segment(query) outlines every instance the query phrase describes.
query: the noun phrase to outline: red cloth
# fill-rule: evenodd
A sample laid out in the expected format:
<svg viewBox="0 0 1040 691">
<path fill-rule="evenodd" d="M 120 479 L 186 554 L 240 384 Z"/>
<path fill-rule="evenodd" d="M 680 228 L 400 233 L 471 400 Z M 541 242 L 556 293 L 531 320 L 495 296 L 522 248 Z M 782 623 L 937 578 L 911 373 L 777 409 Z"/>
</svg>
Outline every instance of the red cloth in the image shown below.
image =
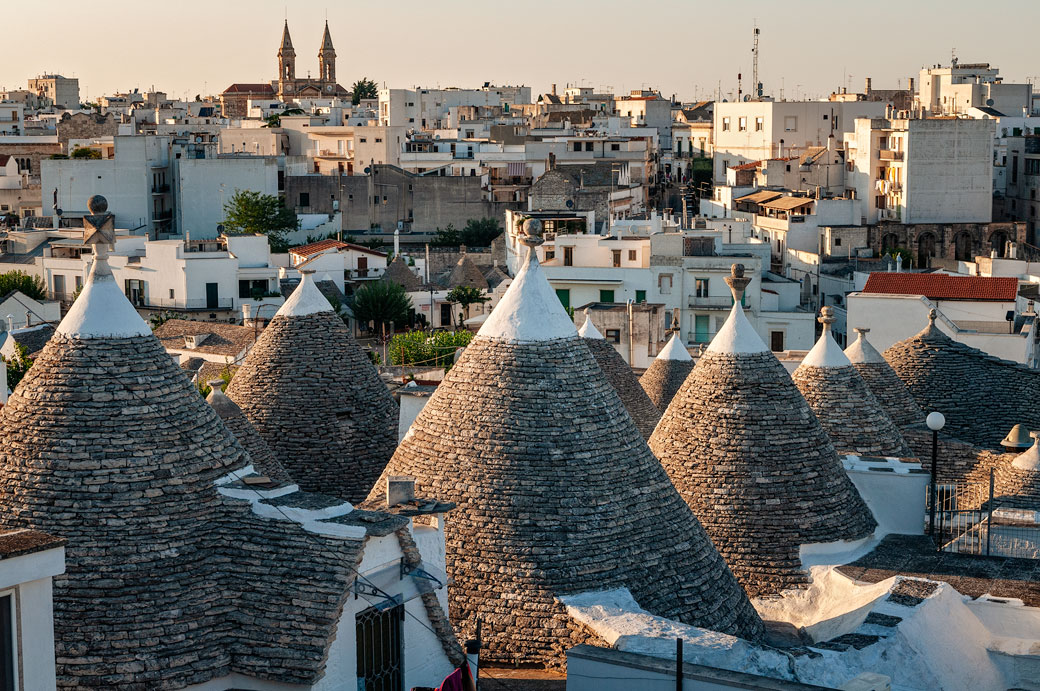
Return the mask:
<svg viewBox="0 0 1040 691">
<path fill-rule="evenodd" d="M 437 689 L 437 691 L 472 691 L 475 687 L 467 662 L 461 667 L 456 669 L 444 679 L 442 683 Z"/>
</svg>

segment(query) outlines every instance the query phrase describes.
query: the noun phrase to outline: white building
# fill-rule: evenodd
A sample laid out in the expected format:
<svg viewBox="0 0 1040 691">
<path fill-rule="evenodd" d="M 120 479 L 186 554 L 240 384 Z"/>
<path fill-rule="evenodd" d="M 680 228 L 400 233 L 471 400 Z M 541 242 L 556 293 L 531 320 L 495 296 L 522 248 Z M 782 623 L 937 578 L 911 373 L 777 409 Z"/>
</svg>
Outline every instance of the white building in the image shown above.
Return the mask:
<svg viewBox="0 0 1040 691">
<path fill-rule="evenodd" d="M 0 135 L 13 136 L 24 134 L 25 132 L 24 104 L 17 102 L 5 100 L 0 100 Z"/>
<path fill-rule="evenodd" d="M 67 78 L 57 74 L 46 74 L 28 80 L 27 90 L 35 92 L 39 98 L 44 99 L 50 104 L 66 109 L 75 110 L 79 108 L 80 102 L 78 78 Z"/>
<path fill-rule="evenodd" d="M 716 184 L 725 184 L 727 168 L 760 160 L 802 155 L 810 147 L 826 146 L 828 138 L 832 133 L 839 139 L 854 128 L 854 119 L 862 117 L 881 117 L 885 112 L 886 105 L 881 102 L 781 101 L 750 101 L 752 102 L 714 103 L 713 128 L 714 150 L 713 179 Z"/>
<path fill-rule="evenodd" d="M 56 684 L 55 650 L 53 620 L 52 578 L 65 572 L 65 540 L 35 530 L 16 530 L 0 533 L 0 646 L 0 688 L 22 691 L 52 691 Z"/>
<path fill-rule="evenodd" d="M 860 201 L 863 224 L 873 224 L 881 220 L 895 220 L 903 223 L 990 222 L 992 217 L 994 121 L 960 118 L 935 119 L 878 117 L 856 119 L 854 131 L 845 137 L 848 169 L 846 183 Z"/>
<path fill-rule="evenodd" d="M 951 66 L 945 67 L 938 65 L 920 70 L 917 106 L 932 115 L 954 115 L 967 113 L 969 109 L 987 107 L 1007 116 L 1027 116 L 1033 114 L 1032 85 L 1027 83 L 1019 84 L 1005 84 L 999 74 L 999 70 L 988 63 L 960 63 L 954 60 Z"/>
<path fill-rule="evenodd" d="M 379 124 L 427 129 L 436 129 L 447 126 L 449 119 L 449 109 L 455 106 L 501 106 L 506 109 L 515 105 L 531 103 L 531 88 L 526 86 L 496 86 L 486 85 L 478 89 L 445 88 L 441 89 L 380 89 L 378 95 Z"/>
<path fill-rule="evenodd" d="M 289 250 L 289 264 L 280 271 L 280 278 L 299 279 L 299 269 L 307 269 L 315 271 L 315 281 L 331 280 L 341 292 L 349 296 L 353 291 L 351 286 L 357 283 L 379 279 L 387 268 L 387 253 L 359 245 L 331 239 L 326 239 L 305 245 L 294 247 Z"/>
<path fill-rule="evenodd" d="M 175 161 L 174 184 L 176 207 L 176 216 L 175 232 L 192 240 L 216 238 L 219 234 L 218 227 L 224 219 L 224 205 L 229 202 L 237 191 L 251 191 L 277 197 L 279 190 L 279 161 L 277 157 L 263 156 L 238 156 L 201 159 L 183 158 Z"/>
<path fill-rule="evenodd" d="M 888 273 L 876 272 L 870 274 L 862 290 L 848 294 L 848 330 L 864 327 L 870 329 L 870 342 L 881 352 L 895 343 L 918 333 L 927 324 L 929 311 L 934 308 L 938 313 L 936 327 L 955 340 L 995 356 L 1035 367 L 1037 356 L 1035 340 L 1036 325 L 1035 314 L 1029 313 L 1018 298 L 1018 279 L 1013 277 L 987 277 L 930 273 Z"/>
</svg>

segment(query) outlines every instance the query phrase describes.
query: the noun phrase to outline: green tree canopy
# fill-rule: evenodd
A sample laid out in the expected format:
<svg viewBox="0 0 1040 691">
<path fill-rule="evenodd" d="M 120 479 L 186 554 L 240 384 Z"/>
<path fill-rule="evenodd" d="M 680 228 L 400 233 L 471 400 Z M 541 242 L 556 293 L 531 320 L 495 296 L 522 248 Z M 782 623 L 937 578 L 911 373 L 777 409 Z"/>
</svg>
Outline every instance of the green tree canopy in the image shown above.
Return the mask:
<svg viewBox="0 0 1040 691">
<path fill-rule="evenodd" d="M 362 99 L 373 99 L 378 97 L 378 88 L 376 83 L 364 77 L 354 83 L 352 87 L 352 105 L 358 105 Z"/>
<path fill-rule="evenodd" d="M 408 322 L 409 312 L 412 308 L 412 302 L 403 287 L 390 281 L 371 281 L 362 286 L 354 293 L 352 309 L 355 319 L 364 324 L 374 323 L 377 330 L 383 325 L 392 322 L 396 325 L 403 326 Z"/>
<path fill-rule="evenodd" d="M 33 275 L 29 275 L 21 271 L 14 271 L 0 274 L 0 298 L 15 290 L 35 300 L 41 300 L 46 299 L 46 285 L 40 277 Z"/>
<path fill-rule="evenodd" d="M 436 246 L 453 247 L 464 245 L 471 247 L 488 247 L 494 239 L 500 235 L 503 231 L 497 219 L 491 218 L 470 219 L 462 230 L 456 229 L 452 224 L 448 224 L 444 229 L 438 228 L 436 232 L 436 236 L 432 244 Z"/>
<path fill-rule="evenodd" d="M 393 336 L 387 348 L 390 363 L 394 365 L 439 366 L 449 370 L 453 364 L 455 351 L 461 347 L 465 347 L 472 340 L 474 333 L 463 330 L 454 332 L 442 331 L 432 334 L 422 331 L 413 331 Z"/>
<path fill-rule="evenodd" d="M 285 116 L 300 115 L 306 114 L 303 110 L 297 107 L 292 107 L 278 113 L 272 113 L 266 117 L 264 119 L 266 123 L 263 127 L 270 128 L 276 128 L 281 126 L 281 117 Z"/>
<path fill-rule="evenodd" d="M 234 196 L 224 205 L 224 233 L 231 235 L 267 235 L 273 252 L 286 252 L 289 248 L 285 237 L 287 233 L 298 229 L 299 221 L 295 213 L 285 207 L 278 197 L 249 190 L 236 190 Z"/>
<path fill-rule="evenodd" d="M 482 290 L 474 286 L 460 285 L 452 289 L 446 296 L 446 301 L 452 304 L 457 304 L 461 305 L 464 311 L 464 316 L 468 319 L 470 315 L 470 306 L 473 304 L 480 304 L 488 302 L 490 298 L 486 296 Z"/>
<path fill-rule="evenodd" d="M 13 390 L 25 375 L 34 362 L 29 357 L 28 349 L 20 343 L 15 343 L 15 353 L 9 360 L 0 355 L 0 360 L 5 364 L 7 371 L 7 383 L 9 388 Z"/>
<path fill-rule="evenodd" d="M 70 155 L 70 159 L 77 159 L 100 160 L 102 157 L 101 153 L 97 150 L 85 147 L 76 147 Z"/>
</svg>

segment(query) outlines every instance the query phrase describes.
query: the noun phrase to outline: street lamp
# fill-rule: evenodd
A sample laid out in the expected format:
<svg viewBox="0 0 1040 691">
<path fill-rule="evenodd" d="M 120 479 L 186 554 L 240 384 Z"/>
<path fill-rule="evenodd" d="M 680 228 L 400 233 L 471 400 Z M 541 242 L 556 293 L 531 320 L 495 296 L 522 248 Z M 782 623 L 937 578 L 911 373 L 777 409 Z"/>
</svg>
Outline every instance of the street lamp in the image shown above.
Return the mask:
<svg viewBox="0 0 1040 691">
<path fill-rule="evenodd" d="M 940 412 L 930 412 L 926 418 L 926 425 L 932 432 L 932 447 L 931 470 L 930 497 L 929 534 L 934 538 L 935 520 L 937 497 L 937 454 L 938 432 L 945 426 L 945 417 Z"/>
</svg>

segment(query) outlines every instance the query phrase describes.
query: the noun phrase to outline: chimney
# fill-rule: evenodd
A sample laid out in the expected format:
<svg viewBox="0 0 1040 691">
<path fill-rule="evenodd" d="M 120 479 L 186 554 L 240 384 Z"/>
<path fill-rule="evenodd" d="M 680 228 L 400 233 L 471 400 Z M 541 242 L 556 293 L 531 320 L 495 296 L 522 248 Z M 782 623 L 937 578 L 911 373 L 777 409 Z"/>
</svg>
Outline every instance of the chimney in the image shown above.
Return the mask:
<svg viewBox="0 0 1040 691">
<path fill-rule="evenodd" d="M 872 88 L 872 81 L 870 77 L 865 77 L 865 94 L 869 96 L 871 92 Z"/>
<path fill-rule="evenodd" d="M 557 95 L 557 86 L 554 82 L 552 85 L 551 92 L 552 95 Z"/>
<path fill-rule="evenodd" d="M 242 317 L 242 321 L 243 325 L 247 325 L 251 320 L 251 305 L 248 303 L 243 303 L 241 306 Z"/>
<path fill-rule="evenodd" d="M 415 499 L 415 477 L 411 476 L 388 476 L 386 490 L 386 502 L 388 507 L 391 507 L 409 502 Z"/>
<path fill-rule="evenodd" d="M 915 81 L 914 77 L 910 77 L 908 80 L 908 91 L 912 94 L 914 93 Z"/>
<path fill-rule="evenodd" d="M 9 314 L 8 314 L 6 318 L 8 331 L 10 331 L 14 329 L 13 322 L 13 315 Z"/>
<path fill-rule="evenodd" d="M 25 310 L 25 327 L 27 328 L 31 326 L 31 314 L 29 310 Z"/>
</svg>

